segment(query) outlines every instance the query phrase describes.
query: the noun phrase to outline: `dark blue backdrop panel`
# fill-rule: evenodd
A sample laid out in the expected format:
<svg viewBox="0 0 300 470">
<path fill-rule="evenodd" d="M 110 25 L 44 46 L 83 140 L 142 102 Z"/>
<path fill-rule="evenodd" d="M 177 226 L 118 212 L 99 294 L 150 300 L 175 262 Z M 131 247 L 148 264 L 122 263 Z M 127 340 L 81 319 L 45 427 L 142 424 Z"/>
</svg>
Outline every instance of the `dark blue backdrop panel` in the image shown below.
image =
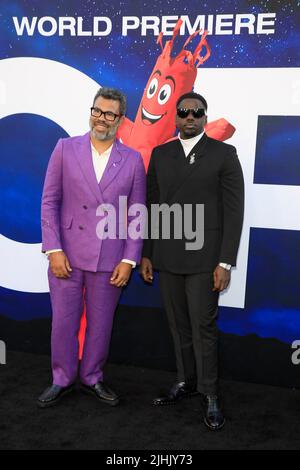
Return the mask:
<svg viewBox="0 0 300 470">
<path fill-rule="evenodd" d="M 255 163 L 254 183 L 262 184 L 291 185 L 300 185 L 300 116 L 259 116 L 258 121 L 258 126 Z"/>
<path fill-rule="evenodd" d="M 41 242 L 40 214 L 41 198 L 45 173 L 50 155 L 56 143 L 59 138 L 68 136 L 60 126 L 45 117 L 26 113 L 11 115 L 0 120 L 1 163 L 0 170 L 0 202 L 1 208 L 0 233 L 9 238 L 25 243 L 37 243 Z"/>
<path fill-rule="evenodd" d="M 300 259 L 300 231 L 294 231 L 252 228 L 250 234 L 246 297 L 245 309 L 227 308 L 220 308 L 219 327 L 224 333 L 234 333 L 238 335 L 242 335 L 254 333 L 263 338 L 275 338 L 290 344 L 299 337 L 300 327 L 299 295 L 300 275 L 298 263 L 294 261 Z"/>
</svg>

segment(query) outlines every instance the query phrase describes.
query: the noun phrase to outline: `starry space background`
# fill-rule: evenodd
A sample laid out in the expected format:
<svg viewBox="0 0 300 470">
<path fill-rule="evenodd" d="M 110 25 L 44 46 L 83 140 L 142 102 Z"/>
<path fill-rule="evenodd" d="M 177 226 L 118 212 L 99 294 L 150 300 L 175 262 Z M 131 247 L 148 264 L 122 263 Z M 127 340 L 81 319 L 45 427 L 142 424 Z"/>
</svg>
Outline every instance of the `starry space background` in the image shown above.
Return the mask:
<svg viewBox="0 0 300 470">
<path fill-rule="evenodd" d="M 160 52 L 160 48 L 152 31 L 148 31 L 146 36 L 141 36 L 140 29 L 129 31 L 127 36 L 122 36 L 122 16 L 154 16 L 189 15 L 192 25 L 197 15 L 205 15 L 251 13 L 255 14 L 267 12 L 276 13 L 275 34 L 265 35 L 249 35 L 245 30 L 239 35 L 210 35 L 208 39 L 213 52 L 204 67 L 292 67 L 299 66 L 300 60 L 300 1 L 277 1 L 271 0 L 249 1 L 242 0 L 233 2 L 229 0 L 196 2 L 192 0 L 153 0 L 100 1 L 96 0 L 76 1 L 2 0 L 0 7 L 0 58 L 26 56 L 46 58 L 62 62 L 81 71 L 102 85 L 120 86 L 129 98 L 128 115 L 132 120 L 136 113 L 144 86 Z M 84 17 L 83 29 L 92 30 L 93 16 L 107 16 L 112 20 L 113 26 L 110 36 L 98 37 L 72 37 L 66 32 L 64 36 L 55 35 L 48 37 L 41 36 L 38 32 L 32 37 L 25 35 L 18 37 L 12 20 L 12 16 L 23 17 L 63 16 Z M 180 50 L 183 44 L 183 39 L 177 38 L 174 49 L 174 54 Z"/>
<path fill-rule="evenodd" d="M 277 14 L 274 35 L 249 35 L 245 30 L 239 35 L 209 35 L 208 40 L 213 52 L 204 67 L 270 67 L 300 67 L 300 1 L 248 1 L 242 0 L 234 2 L 228 0 L 195 2 L 195 0 L 153 0 L 99 1 L 93 0 L 75 1 L 0 0 L 0 59 L 25 56 L 45 58 L 61 62 L 81 71 L 102 85 L 116 86 L 124 91 L 128 98 L 128 118 L 134 119 L 147 80 L 161 50 L 152 32 L 142 37 L 140 30 L 131 30 L 126 37 L 121 34 L 122 16 L 136 16 L 189 15 L 192 24 L 198 15 L 272 12 Z M 299 284 L 300 235 L 298 231 L 271 230 L 251 228 L 245 309 L 220 308 L 219 326 L 223 332 L 244 335 L 254 333 L 262 337 L 274 337 L 288 343 L 296 338 L 300 329 Z M 49 155 L 57 139 L 64 136 L 64 130 L 44 118 L 21 114 L 0 119 L 0 148 L 1 154 L 0 183 L 0 201 L 2 214 L 0 220 L 0 232 L 11 238 L 28 243 L 35 243 L 41 240 L 39 216 L 42 185 Z M 258 136 L 255 175 L 255 183 L 300 185 L 300 169 L 299 150 L 300 144 L 299 117 L 261 118 Z M 38 32 L 32 37 L 25 35 L 18 37 L 12 20 L 12 16 L 23 17 L 63 16 L 84 17 L 84 30 L 92 30 L 92 19 L 96 16 L 107 16 L 113 21 L 113 29 L 109 36 L 99 37 L 72 37 L 66 32 L 64 36 L 43 37 Z M 30 294 L 0 288 L 0 314 L 16 320 L 49 317 L 51 310 L 48 294 Z M 121 304 L 160 307 L 161 302 L 156 279 L 153 288 L 144 285 L 135 271 L 132 281 L 122 295 Z M 30 145 L 25 149 L 20 146 L 26 139 L 36 143 L 35 148 L 44 147 L 45 156 L 39 163 L 35 150 Z M 13 142 L 9 137 L 13 133 L 17 122 L 19 127 L 19 142 Z M 174 54 L 180 50 L 185 39 L 176 38 Z M 287 138 L 291 144 L 280 151 L 280 142 Z M 20 192 L 11 197 L 12 183 Z M 17 209 L 27 216 L 16 218 Z M 270 280 L 269 271 L 278 273 Z M 40 129 L 39 136 L 34 132 L 38 124 Z M 29 172 L 28 166 L 34 167 L 34 172 Z M 14 158 L 22 153 L 22 159 Z"/>
</svg>

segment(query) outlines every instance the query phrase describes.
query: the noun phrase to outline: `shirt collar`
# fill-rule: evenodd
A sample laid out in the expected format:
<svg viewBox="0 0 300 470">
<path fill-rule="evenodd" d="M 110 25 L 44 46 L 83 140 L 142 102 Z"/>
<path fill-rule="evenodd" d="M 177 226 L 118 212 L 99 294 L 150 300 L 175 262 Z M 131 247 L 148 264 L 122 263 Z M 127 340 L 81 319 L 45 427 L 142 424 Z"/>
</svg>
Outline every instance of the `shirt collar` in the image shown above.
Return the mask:
<svg viewBox="0 0 300 470">
<path fill-rule="evenodd" d="M 194 137 L 192 137 L 188 139 L 182 139 L 179 133 L 178 137 L 183 146 L 184 147 L 188 147 L 193 148 L 200 140 L 204 134 L 204 130 L 202 133 Z"/>
<path fill-rule="evenodd" d="M 112 148 L 114 144 L 113 142 L 112 145 L 110 147 L 100 154 L 99 153 L 95 147 L 93 145 L 91 141 L 90 141 L 92 153 L 95 155 L 97 155 L 103 157 L 110 155 L 110 154 L 112 150 Z"/>
</svg>

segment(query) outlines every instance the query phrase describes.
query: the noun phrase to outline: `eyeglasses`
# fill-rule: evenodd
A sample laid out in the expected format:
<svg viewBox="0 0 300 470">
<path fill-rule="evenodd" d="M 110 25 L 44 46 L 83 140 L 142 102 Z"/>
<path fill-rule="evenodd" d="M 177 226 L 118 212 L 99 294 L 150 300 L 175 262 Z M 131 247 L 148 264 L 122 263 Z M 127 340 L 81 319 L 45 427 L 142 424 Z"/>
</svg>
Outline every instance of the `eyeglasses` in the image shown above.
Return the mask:
<svg viewBox="0 0 300 470">
<path fill-rule="evenodd" d="M 205 114 L 205 109 L 203 108 L 190 109 L 184 108 L 177 108 L 177 116 L 181 118 L 187 118 L 191 112 L 194 118 L 200 118 L 204 116 Z"/>
<path fill-rule="evenodd" d="M 105 120 L 112 122 L 115 121 L 116 118 L 121 116 L 120 114 L 116 114 L 110 111 L 103 111 L 100 109 L 96 107 L 91 107 L 91 115 L 94 117 L 101 117 L 103 113 Z"/>
</svg>

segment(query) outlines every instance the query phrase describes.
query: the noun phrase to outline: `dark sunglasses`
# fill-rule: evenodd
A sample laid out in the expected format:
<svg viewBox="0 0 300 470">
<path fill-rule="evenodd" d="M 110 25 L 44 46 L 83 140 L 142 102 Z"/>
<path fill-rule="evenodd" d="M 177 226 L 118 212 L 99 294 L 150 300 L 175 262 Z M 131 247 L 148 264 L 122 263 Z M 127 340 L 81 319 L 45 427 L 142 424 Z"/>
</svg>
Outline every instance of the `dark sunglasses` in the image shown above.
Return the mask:
<svg viewBox="0 0 300 470">
<path fill-rule="evenodd" d="M 196 118 L 200 118 L 204 116 L 205 114 L 205 109 L 203 108 L 190 109 L 184 108 L 177 108 L 177 116 L 181 118 L 185 118 L 189 116 L 190 113 L 192 113 L 193 117 Z"/>
</svg>

